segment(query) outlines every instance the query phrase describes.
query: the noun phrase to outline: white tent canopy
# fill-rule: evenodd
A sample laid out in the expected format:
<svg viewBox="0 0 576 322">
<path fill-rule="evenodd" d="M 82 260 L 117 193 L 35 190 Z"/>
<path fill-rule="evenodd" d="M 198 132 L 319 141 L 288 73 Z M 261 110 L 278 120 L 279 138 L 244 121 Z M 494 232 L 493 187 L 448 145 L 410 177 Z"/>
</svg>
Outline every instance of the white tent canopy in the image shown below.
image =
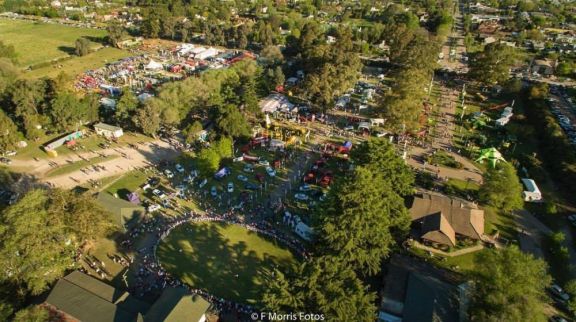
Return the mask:
<svg viewBox="0 0 576 322">
<path fill-rule="evenodd" d="M 151 60 L 145 67 L 146 70 L 158 70 L 163 69 L 163 65 L 160 63 L 153 60 Z"/>
</svg>

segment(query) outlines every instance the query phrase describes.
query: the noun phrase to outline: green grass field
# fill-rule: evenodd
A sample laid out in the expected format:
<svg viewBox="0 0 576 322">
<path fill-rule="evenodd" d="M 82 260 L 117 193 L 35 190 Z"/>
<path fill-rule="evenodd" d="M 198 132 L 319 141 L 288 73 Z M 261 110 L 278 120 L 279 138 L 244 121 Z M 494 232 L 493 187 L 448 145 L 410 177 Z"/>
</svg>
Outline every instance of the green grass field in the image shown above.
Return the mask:
<svg viewBox="0 0 576 322">
<path fill-rule="evenodd" d="M 57 24 L 51 24 L 14 20 L 0 19 L 0 40 L 7 44 L 14 46 L 18 55 L 18 64 L 23 67 L 33 65 L 47 61 L 68 56 L 74 49 L 76 39 L 83 37 L 90 39 L 100 39 L 106 35 L 106 31 L 93 29 L 70 27 Z"/>
<path fill-rule="evenodd" d="M 192 224 L 185 224 L 175 229 L 159 246 L 157 255 L 164 268 L 193 287 L 204 289 L 217 296 L 242 303 L 255 304 L 261 303 L 262 295 L 266 288 L 266 278 L 273 278 L 269 275 L 272 268 L 277 267 L 282 271 L 290 270 L 297 262 L 291 251 L 274 240 L 236 225 L 211 222 L 204 222 Z"/>
<path fill-rule="evenodd" d="M 96 69 L 101 67 L 108 63 L 116 61 L 129 56 L 129 52 L 115 48 L 110 47 L 106 47 L 82 57 L 75 57 L 49 66 L 43 67 L 23 73 L 23 77 L 29 79 L 45 77 L 53 78 L 57 76 L 61 73 L 64 73 L 72 77 L 80 74 L 88 70 Z"/>
</svg>

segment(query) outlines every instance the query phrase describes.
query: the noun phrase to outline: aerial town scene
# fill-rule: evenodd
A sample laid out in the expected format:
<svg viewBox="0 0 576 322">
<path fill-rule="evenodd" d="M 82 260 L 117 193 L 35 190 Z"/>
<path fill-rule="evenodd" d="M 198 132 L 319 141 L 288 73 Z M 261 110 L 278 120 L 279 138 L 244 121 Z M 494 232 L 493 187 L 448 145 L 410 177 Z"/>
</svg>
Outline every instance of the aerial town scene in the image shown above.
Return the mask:
<svg viewBox="0 0 576 322">
<path fill-rule="evenodd" d="M 33 322 L 235 322 L 254 321 L 503 322 L 576 321 L 576 2 L 569 0 L 119 0 L 0 0 L 0 321 Z"/>
</svg>

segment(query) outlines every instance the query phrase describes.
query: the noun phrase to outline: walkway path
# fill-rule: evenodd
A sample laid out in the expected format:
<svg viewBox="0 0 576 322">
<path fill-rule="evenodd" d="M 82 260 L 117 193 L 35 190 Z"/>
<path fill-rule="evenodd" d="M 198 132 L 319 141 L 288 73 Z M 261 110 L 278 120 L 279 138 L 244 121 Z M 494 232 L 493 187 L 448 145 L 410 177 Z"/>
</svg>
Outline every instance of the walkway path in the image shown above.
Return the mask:
<svg viewBox="0 0 576 322">
<path fill-rule="evenodd" d="M 173 159 L 181 153 L 165 142 L 158 140 L 156 141 L 137 145 L 133 148 L 125 146 L 78 153 L 71 155 L 60 156 L 55 158 L 45 159 L 41 159 L 37 161 L 29 160 L 15 160 L 10 167 L 19 168 L 30 167 L 31 163 L 34 168 L 27 172 L 41 181 L 63 188 L 71 188 L 83 184 L 92 180 L 98 180 L 107 177 L 123 174 L 138 167 L 146 166 L 163 159 Z M 48 178 L 45 177 L 48 172 L 74 163 L 82 160 L 86 161 L 104 155 L 108 156 L 115 155 L 120 157 L 98 163 L 98 172 L 95 166 L 91 165 L 87 165 L 81 169 L 76 170 L 69 173 Z"/>
<path fill-rule="evenodd" d="M 429 247 L 418 242 L 414 240 L 411 241 L 411 246 L 428 251 L 448 257 L 453 257 L 475 252 L 484 249 L 484 246 L 481 244 L 450 252 L 446 252 L 432 247 Z"/>
</svg>

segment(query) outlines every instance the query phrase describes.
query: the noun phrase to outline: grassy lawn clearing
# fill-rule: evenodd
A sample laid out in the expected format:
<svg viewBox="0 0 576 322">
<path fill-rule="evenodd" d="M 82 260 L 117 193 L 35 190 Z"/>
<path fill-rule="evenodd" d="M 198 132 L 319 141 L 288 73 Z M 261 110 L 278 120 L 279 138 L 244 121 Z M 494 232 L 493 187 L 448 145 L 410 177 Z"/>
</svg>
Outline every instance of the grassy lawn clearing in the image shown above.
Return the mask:
<svg viewBox="0 0 576 322">
<path fill-rule="evenodd" d="M 46 177 L 53 177 L 62 175 L 70 173 L 78 170 L 87 166 L 93 165 L 114 159 L 118 157 L 117 155 L 111 155 L 104 157 L 97 157 L 86 160 L 82 160 L 72 163 L 66 164 L 50 171 L 46 173 Z"/>
<path fill-rule="evenodd" d="M 126 198 L 127 194 L 133 191 L 135 191 L 146 182 L 149 175 L 139 170 L 135 170 L 128 173 L 121 178 L 117 180 L 104 190 L 114 195 L 118 194 L 117 195 L 121 198 Z"/>
<path fill-rule="evenodd" d="M 192 224 L 185 224 L 175 229 L 171 233 L 159 246 L 157 255 L 164 268 L 190 285 L 195 288 L 202 288 L 219 297 L 243 303 L 257 304 L 261 303 L 262 295 L 266 287 L 266 280 L 274 267 L 278 267 L 282 272 L 291 269 L 297 262 L 291 251 L 283 245 L 274 240 L 236 225 L 214 222 L 203 222 Z"/>
<path fill-rule="evenodd" d="M 31 79 L 44 77 L 53 78 L 57 77 L 61 72 L 73 77 L 86 71 L 99 68 L 107 64 L 121 59 L 130 56 L 129 52 L 119 49 L 110 47 L 106 47 L 82 57 L 76 57 L 30 71 L 23 74 L 23 78 Z"/>
<path fill-rule="evenodd" d="M 18 62 L 20 66 L 25 67 L 69 56 L 74 51 L 76 39 L 83 37 L 98 41 L 106 35 L 106 31 L 102 30 L 64 26 L 59 24 L 50 24 L 17 20 L 0 19 L 0 40 L 9 45 L 13 45 L 18 55 Z"/>
</svg>

